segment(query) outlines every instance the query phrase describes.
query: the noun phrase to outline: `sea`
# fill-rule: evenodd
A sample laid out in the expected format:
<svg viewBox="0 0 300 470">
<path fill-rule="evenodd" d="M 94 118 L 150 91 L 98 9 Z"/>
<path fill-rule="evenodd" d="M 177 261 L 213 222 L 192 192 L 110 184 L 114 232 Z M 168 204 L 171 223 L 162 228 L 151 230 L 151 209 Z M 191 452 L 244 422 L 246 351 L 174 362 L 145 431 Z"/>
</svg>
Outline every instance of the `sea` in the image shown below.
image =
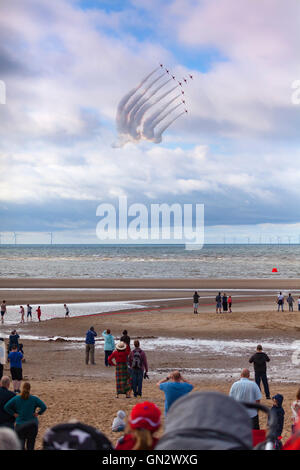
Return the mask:
<svg viewBox="0 0 300 470">
<path fill-rule="evenodd" d="M 182 246 L 151 246 L 147 245 L 143 246 L 72 245 L 2 245 L 0 247 L 0 277 L 5 278 L 130 278 L 246 278 L 298 278 L 300 274 L 300 244 L 289 245 L 279 244 L 264 245 L 260 244 L 217 244 L 206 245 L 200 250 L 187 250 Z M 273 268 L 277 269 L 276 273 L 272 272 Z"/>
</svg>

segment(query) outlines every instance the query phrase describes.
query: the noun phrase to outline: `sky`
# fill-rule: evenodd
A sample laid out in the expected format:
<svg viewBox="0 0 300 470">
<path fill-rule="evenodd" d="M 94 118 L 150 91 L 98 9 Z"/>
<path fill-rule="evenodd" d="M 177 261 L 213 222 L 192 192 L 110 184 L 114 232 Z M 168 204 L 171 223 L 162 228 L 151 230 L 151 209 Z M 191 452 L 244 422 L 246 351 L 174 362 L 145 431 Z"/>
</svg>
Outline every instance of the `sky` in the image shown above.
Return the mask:
<svg viewBox="0 0 300 470">
<path fill-rule="evenodd" d="M 292 99 L 300 74 L 300 2 L 296 0 L 154 0 L 5 0 L 0 3 L 0 83 L 5 83 L 5 104 L 0 100 L 0 194 L 1 242 L 13 243 L 13 231 L 18 233 L 18 242 L 48 241 L 48 233 L 53 231 L 56 242 L 84 243 L 96 242 L 97 206 L 103 203 L 117 204 L 119 196 L 127 196 L 129 202 L 150 205 L 155 203 L 204 204 L 206 240 L 215 242 L 232 239 L 243 241 L 280 240 L 299 242 L 300 228 L 300 131 L 300 104 Z M 185 87 L 187 114 L 176 120 L 164 133 L 162 143 L 143 141 L 116 148 L 112 145 L 117 139 L 116 114 L 120 100 L 162 62 L 178 78 L 194 75 Z"/>
</svg>

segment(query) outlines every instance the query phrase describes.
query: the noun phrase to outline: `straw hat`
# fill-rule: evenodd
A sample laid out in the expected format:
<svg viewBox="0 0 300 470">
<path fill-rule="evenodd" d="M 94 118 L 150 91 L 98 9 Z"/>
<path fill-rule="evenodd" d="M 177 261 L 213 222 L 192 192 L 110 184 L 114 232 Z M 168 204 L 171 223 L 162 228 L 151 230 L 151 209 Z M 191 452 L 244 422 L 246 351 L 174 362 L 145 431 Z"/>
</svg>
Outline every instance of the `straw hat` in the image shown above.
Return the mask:
<svg viewBox="0 0 300 470">
<path fill-rule="evenodd" d="M 122 351 L 126 350 L 126 346 L 127 347 L 125 343 L 121 341 L 117 343 L 116 348 L 118 351 Z"/>
</svg>

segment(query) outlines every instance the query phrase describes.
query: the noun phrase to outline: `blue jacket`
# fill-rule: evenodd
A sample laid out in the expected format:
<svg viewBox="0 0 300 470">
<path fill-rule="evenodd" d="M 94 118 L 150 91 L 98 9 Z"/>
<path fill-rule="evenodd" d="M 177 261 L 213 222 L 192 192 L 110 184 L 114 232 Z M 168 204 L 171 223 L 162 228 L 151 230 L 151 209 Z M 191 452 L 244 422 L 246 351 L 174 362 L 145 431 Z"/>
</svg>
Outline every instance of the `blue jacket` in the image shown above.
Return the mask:
<svg viewBox="0 0 300 470">
<path fill-rule="evenodd" d="M 104 338 L 105 339 L 104 348 L 105 351 L 114 351 L 115 349 L 115 341 L 113 335 L 109 334 L 106 333 L 106 329 L 105 331 L 103 331 L 102 335 Z"/>
<path fill-rule="evenodd" d="M 98 334 L 94 331 L 90 330 L 88 330 L 86 334 L 86 344 L 95 344 L 95 338 L 97 335 Z"/>
<path fill-rule="evenodd" d="M 278 406 L 274 405 L 273 406 L 270 411 L 272 413 L 276 414 L 277 418 L 277 427 L 276 431 L 277 437 L 281 436 L 284 424 L 284 415 L 285 413 L 283 407 L 282 409 L 283 396 L 280 394 L 278 394 L 273 397 L 277 400 Z"/>
</svg>

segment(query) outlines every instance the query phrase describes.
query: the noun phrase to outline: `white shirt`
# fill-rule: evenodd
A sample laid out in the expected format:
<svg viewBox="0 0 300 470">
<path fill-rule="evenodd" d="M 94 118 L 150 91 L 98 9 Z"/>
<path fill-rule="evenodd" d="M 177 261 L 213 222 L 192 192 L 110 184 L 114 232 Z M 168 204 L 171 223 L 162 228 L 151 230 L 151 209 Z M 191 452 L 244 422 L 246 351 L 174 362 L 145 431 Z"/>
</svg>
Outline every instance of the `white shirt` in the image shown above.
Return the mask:
<svg viewBox="0 0 300 470">
<path fill-rule="evenodd" d="M 233 384 L 230 390 L 229 395 L 238 401 L 242 401 L 252 403 L 254 403 L 262 398 L 261 392 L 258 386 L 255 382 L 250 380 L 247 378 L 242 378 Z M 248 414 L 252 418 L 257 415 L 257 410 L 247 409 Z"/>
</svg>

